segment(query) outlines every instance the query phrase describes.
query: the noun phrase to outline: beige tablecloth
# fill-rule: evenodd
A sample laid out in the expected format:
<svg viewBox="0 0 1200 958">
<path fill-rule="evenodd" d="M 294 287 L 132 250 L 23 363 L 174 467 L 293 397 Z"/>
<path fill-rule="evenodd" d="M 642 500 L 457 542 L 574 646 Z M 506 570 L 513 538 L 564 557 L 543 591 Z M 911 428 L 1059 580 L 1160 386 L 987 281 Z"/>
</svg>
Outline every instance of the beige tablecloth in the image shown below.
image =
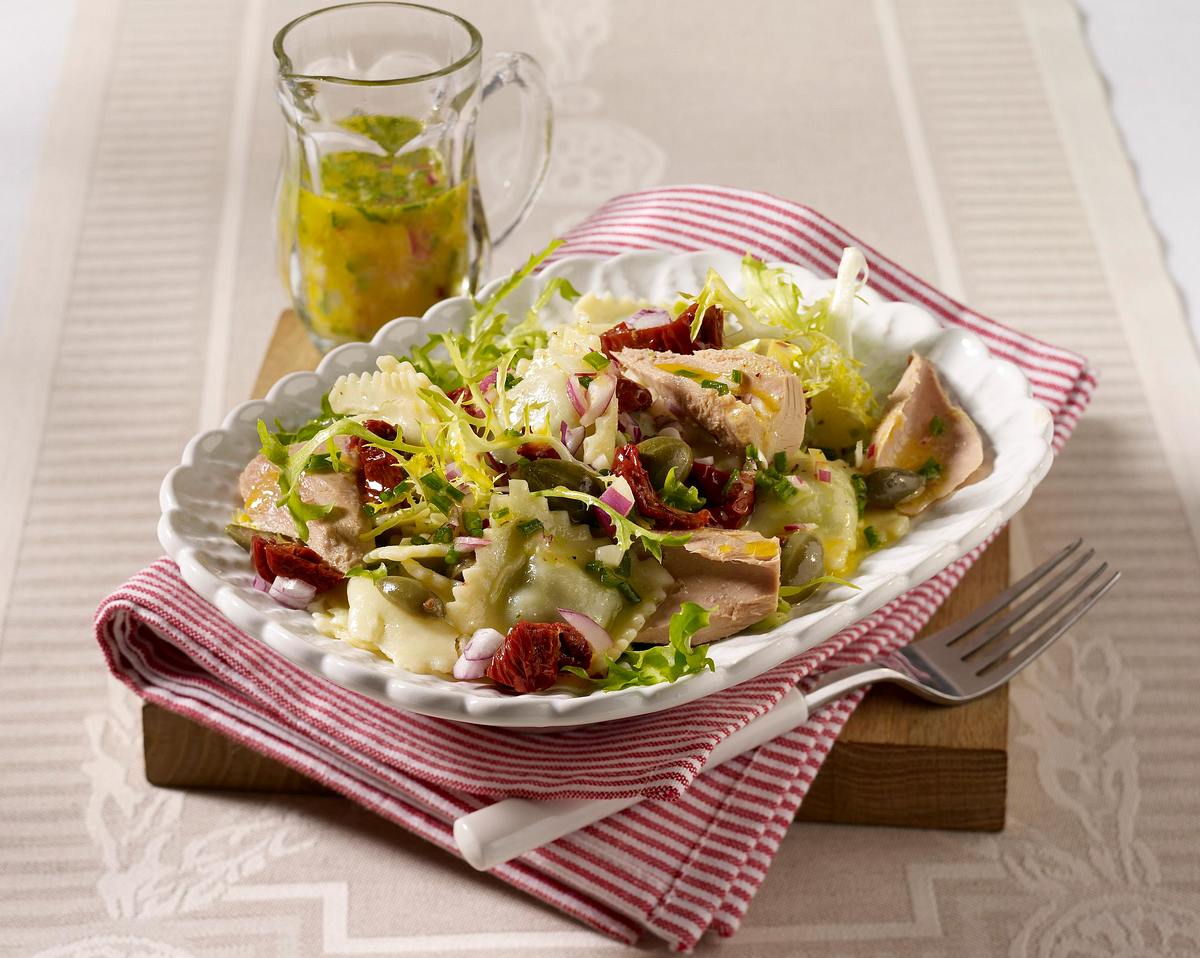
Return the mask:
<svg viewBox="0 0 1200 958">
<path fill-rule="evenodd" d="M 737 938 L 700 947 L 746 956 L 1200 955 L 1200 560 L 1200 406 L 1197 361 L 1067 0 L 808 0 L 804 2 L 471 2 L 453 5 L 480 26 L 491 49 L 528 49 L 544 63 L 559 102 L 553 170 L 539 208 L 497 260 L 502 269 L 611 194 L 660 182 L 710 181 L 776 192 L 814 206 L 989 314 L 1090 356 L 1102 381 L 1091 413 L 1023 517 L 1024 562 L 1083 533 L 1126 571 L 1118 593 L 1014 685 L 1009 826 L 1000 836 L 797 825 Z M 158 792 L 141 778 L 136 702 L 107 679 L 89 635 L 90 613 L 101 595 L 155 555 L 156 486 L 189 435 L 246 394 L 282 297 L 271 266 L 269 207 L 280 133 L 270 87 L 269 35 L 302 5 L 275 0 L 87 0 L 80 8 L 0 361 L 0 397 L 9 435 L 0 469 L 0 954 L 30 956 L 590 955 L 625 951 L 338 800 Z"/>
</svg>

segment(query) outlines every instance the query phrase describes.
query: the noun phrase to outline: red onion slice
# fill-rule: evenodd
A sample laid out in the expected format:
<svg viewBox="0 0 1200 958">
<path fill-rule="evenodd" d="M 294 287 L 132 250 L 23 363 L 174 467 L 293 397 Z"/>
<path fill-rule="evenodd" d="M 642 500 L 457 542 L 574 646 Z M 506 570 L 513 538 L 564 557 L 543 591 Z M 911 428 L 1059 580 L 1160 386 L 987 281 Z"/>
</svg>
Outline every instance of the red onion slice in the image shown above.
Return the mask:
<svg viewBox="0 0 1200 958">
<path fill-rule="evenodd" d="M 481 628 L 476 630 L 463 648 L 462 657 L 470 661 L 480 661 L 489 662 L 504 641 L 504 634 L 493 628 Z"/>
<path fill-rule="evenodd" d="M 619 514 L 627 517 L 634 505 L 633 495 L 628 483 L 625 479 L 619 477 L 599 497 L 601 501 L 610 506 Z"/>
<path fill-rule="evenodd" d="M 825 469 L 820 469 L 816 471 L 816 477 L 819 481 L 827 483 L 831 481 L 832 477 L 832 471 Z"/>
<path fill-rule="evenodd" d="M 280 576 L 271 584 L 268 594 L 282 605 L 294 609 L 304 609 L 315 598 L 316 590 L 313 585 L 298 579 Z"/>
<path fill-rule="evenodd" d="M 580 423 L 585 427 L 591 425 L 605 413 L 615 396 L 617 380 L 613 375 L 602 375 L 596 377 L 587 389 L 588 403 L 586 410 L 581 413 Z"/>
<path fill-rule="evenodd" d="M 494 368 L 479 384 L 479 389 L 482 394 L 486 394 L 497 383 L 498 369 Z"/>
<path fill-rule="evenodd" d="M 469 660 L 461 656 L 456 661 L 452 669 L 452 674 L 455 679 L 462 680 L 474 680 L 483 678 L 490 663 L 490 659 L 478 661 Z"/>
<path fill-rule="evenodd" d="M 564 443 L 568 450 L 573 455 L 577 452 L 583 441 L 585 432 L 585 427 L 579 426 L 568 429 Z"/>
<path fill-rule="evenodd" d="M 452 461 L 447 464 L 445 471 L 445 476 L 448 481 L 453 481 L 462 477 L 462 472 L 460 467 L 457 462 Z"/>
<path fill-rule="evenodd" d="M 667 311 L 657 308 L 646 308 L 638 311 L 626 320 L 626 325 L 631 328 L 640 330 L 654 328 L 670 324 L 673 318 Z"/>
<path fill-rule="evenodd" d="M 565 622 L 578 630 L 588 642 L 595 653 L 602 654 L 614 645 L 612 638 L 606 630 L 590 617 L 582 613 L 570 609 L 558 608 L 558 612 Z"/>
<path fill-rule="evenodd" d="M 490 540 L 480 537 L 458 536 L 453 541 L 453 548 L 458 552 L 470 551 L 490 545 Z"/>
<path fill-rule="evenodd" d="M 271 583 L 256 573 L 253 583 L 253 588 L 258 591 L 270 594 Z"/>
<path fill-rule="evenodd" d="M 587 409 L 587 403 L 583 394 L 580 390 L 577 378 L 574 376 L 568 376 L 567 381 L 567 391 L 568 397 L 576 413 L 582 416 Z"/>
<path fill-rule="evenodd" d="M 629 413 L 619 413 L 618 422 L 620 428 L 629 439 L 629 441 L 635 443 L 640 442 L 642 435 L 641 430 L 637 423 Z"/>
</svg>

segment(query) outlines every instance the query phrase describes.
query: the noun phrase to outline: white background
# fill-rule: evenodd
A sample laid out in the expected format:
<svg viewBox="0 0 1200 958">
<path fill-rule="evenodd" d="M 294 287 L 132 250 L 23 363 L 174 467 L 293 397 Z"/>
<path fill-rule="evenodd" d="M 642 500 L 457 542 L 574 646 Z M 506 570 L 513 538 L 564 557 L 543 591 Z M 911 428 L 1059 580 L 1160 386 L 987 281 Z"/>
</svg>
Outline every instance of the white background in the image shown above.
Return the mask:
<svg viewBox="0 0 1200 958">
<path fill-rule="evenodd" d="M 1153 220 L 1163 239 L 1169 268 L 1181 290 L 1193 332 L 1200 342 L 1200 182 L 1195 159 L 1200 153 L 1200 4 L 1195 0 L 1077 0 L 1096 59 L 1109 87 L 1112 107 L 1134 164 Z M 2 5 L 6 28 L 0 40 L 0 89 L 8 92 L 0 112 L 0 276 L 0 325 L 7 321 L 9 297 L 28 215 L 29 187 L 36 174 L 46 119 L 52 103 L 76 0 L 39 0 L 35 5 L 8 0 Z"/>
</svg>

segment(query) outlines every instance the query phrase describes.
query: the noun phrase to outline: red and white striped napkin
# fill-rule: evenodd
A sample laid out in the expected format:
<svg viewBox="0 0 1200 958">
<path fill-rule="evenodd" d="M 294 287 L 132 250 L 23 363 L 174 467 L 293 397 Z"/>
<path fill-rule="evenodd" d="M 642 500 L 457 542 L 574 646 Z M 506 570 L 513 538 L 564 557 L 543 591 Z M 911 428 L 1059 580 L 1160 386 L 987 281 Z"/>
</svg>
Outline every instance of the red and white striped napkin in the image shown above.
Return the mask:
<svg viewBox="0 0 1200 958">
<path fill-rule="evenodd" d="M 493 870 L 497 877 L 628 943 L 648 930 L 678 949 L 689 950 L 710 927 L 725 936 L 735 932 L 813 778 L 861 695 L 853 695 L 814 715 L 804 726 L 717 769 L 703 769 L 716 743 L 773 706 L 790 686 L 810 683 L 823 670 L 869 660 L 910 642 L 959 581 L 983 547 L 825 644 L 751 682 L 664 713 L 595 727 L 539 734 L 473 727 L 402 712 L 314 677 L 239 631 L 185 585 L 171 560 L 160 559 L 110 596 L 97 610 L 96 634 L 112 672 L 138 694 L 285 763 L 454 854 L 453 820 L 498 798 L 608 798 L 643 794 L 647 801 Z M 1096 380 L 1082 358 L 999 325 L 949 299 L 817 213 L 766 194 L 706 186 L 665 187 L 615 198 L 567 235 L 558 256 L 580 253 L 614 254 L 633 249 L 691 250 L 716 248 L 801 264 L 831 276 L 846 245 L 863 247 L 871 266 L 871 284 L 883 297 L 920 304 L 947 324 L 967 327 L 983 337 L 993 352 L 1018 364 L 1055 418 L 1055 449 L 1061 448 L 1088 402 Z"/>
</svg>

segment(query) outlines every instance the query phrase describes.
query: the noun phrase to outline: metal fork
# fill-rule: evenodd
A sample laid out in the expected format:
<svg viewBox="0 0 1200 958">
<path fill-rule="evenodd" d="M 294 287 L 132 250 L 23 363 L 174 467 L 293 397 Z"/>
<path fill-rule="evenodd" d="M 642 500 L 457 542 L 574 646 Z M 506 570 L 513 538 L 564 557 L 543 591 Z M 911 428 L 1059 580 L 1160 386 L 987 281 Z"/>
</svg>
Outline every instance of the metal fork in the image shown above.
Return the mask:
<svg viewBox="0 0 1200 958">
<path fill-rule="evenodd" d="M 832 671 L 805 693 L 790 689 L 773 709 L 729 736 L 714 748 L 707 764 L 713 768 L 804 723 L 810 714 L 856 689 L 879 682 L 893 682 L 934 703 L 951 706 L 977 699 L 1005 683 L 1043 652 L 1093 606 L 1117 581 L 1121 573 L 1096 560 L 1095 551 L 1077 540 L 969 616 L 940 631 L 879 660 Z M 479 870 L 487 870 L 639 802 L 634 799 L 535 801 L 508 798 L 457 819 L 454 826 L 455 840 L 466 861 Z"/>
</svg>

